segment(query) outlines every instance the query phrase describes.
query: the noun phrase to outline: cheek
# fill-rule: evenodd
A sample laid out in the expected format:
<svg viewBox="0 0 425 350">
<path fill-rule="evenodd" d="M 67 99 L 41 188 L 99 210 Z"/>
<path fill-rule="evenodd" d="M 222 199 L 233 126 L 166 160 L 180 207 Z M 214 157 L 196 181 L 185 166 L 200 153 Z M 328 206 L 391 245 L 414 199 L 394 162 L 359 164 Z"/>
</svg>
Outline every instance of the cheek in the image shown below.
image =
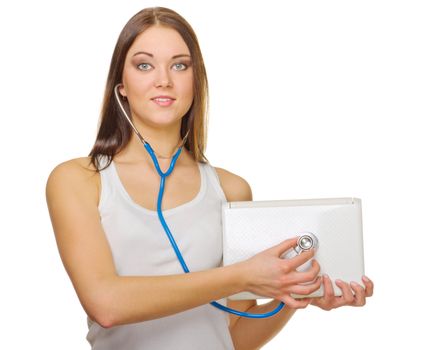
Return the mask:
<svg viewBox="0 0 425 350">
<path fill-rule="evenodd" d="M 127 79 L 126 89 L 129 96 L 135 96 L 142 97 L 146 95 L 148 93 L 149 89 L 149 83 L 147 79 L 143 79 L 131 77 L 129 77 L 128 81 Z"/>
<path fill-rule="evenodd" d="M 191 75 L 184 83 L 182 87 L 182 90 L 185 96 L 187 96 L 187 99 L 191 101 L 193 98 L 194 93 L 193 88 L 193 79 Z"/>
<path fill-rule="evenodd" d="M 135 96 L 144 96 L 148 90 L 150 82 L 148 77 L 141 79 L 139 72 L 135 71 L 131 67 L 123 72 L 123 81 L 128 97 Z"/>
</svg>

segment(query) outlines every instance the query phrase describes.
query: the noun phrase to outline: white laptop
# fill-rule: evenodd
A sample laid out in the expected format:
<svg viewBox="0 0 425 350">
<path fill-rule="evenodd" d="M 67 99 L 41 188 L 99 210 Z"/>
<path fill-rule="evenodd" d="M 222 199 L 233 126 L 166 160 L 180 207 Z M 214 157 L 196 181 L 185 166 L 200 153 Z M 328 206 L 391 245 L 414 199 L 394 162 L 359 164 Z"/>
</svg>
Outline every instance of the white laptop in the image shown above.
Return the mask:
<svg viewBox="0 0 425 350">
<path fill-rule="evenodd" d="M 321 268 L 320 274 L 328 274 L 333 282 L 334 291 L 336 295 L 342 295 L 341 291 L 334 283 L 337 278 L 349 283 L 354 281 L 364 286 L 361 278 L 364 273 L 364 264 L 361 199 L 355 198 L 349 198 L 339 198 L 284 200 L 226 202 L 222 204 L 223 244 L 223 266 L 228 265 L 242 261 L 289 238 L 298 237 L 303 237 L 296 248 L 287 253 L 293 256 L 299 251 L 303 244 L 314 245 L 316 249 L 315 257 Z M 242 292 L 229 297 L 231 299 L 254 299 L 267 298 L 248 292 Z M 323 295 L 323 286 L 311 295 L 292 295 L 297 298 L 310 297 L 319 297 Z M 308 262 L 297 269 L 301 271 L 308 268 L 310 263 Z"/>
</svg>

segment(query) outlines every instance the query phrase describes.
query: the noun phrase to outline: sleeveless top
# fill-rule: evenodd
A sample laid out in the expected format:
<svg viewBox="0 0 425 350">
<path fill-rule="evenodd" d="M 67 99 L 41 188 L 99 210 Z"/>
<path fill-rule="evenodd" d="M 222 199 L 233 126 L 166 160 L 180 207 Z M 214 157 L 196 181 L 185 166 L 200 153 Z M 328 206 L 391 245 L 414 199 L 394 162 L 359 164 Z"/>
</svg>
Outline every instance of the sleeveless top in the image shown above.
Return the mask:
<svg viewBox="0 0 425 350">
<path fill-rule="evenodd" d="M 101 181 L 101 189 L 99 205 L 100 220 L 110 246 L 118 275 L 124 276 L 180 274 L 184 272 L 155 211 L 142 207 L 133 201 L 120 180 L 114 161 L 105 169 L 100 171 Z M 205 304 L 179 313 L 151 320 L 105 328 L 87 317 L 88 331 L 86 338 L 94 350 L 106 350 L 173 349 L 180 350 L 202 349 L 207 350 L 234 349 L 229 329 L 229 319 L 227 313 L 209 304 Z M 197 162 L 201 177 L 200 191 L 192 200 L 174 208 L 163 211 L 163 215 L 188 267 L 191 272 L 199 271 L 222 266 L 222 242 L 221 205 L 226 199 L 215 170 L 210 164 Z M 99 160 L 102 168 L 106 161 L 106 157 L 101 156 Z M 216 301 L 226 306 L 226 297 Z M 158 191 L 160 178 L 158 174 Z"/>
</svg>

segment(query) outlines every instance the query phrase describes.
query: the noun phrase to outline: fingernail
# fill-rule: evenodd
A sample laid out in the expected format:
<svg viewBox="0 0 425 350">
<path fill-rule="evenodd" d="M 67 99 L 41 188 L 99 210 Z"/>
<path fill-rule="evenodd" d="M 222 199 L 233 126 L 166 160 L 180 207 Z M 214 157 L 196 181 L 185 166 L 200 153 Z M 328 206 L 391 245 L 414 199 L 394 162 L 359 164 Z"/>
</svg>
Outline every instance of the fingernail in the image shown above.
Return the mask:
<svg viewBox="0 0 425 350">
<path fill-rule="evenodd" d="M 357 287 L 361 286 L 357 283 L 353 281 L 349 283 L 351 284 L 350 285 L 353 287 Z"/>
<path fill-rule="evenodd" d="M 370 279 L 365 276 L 362 276 L 362 279 L 367 282 L 370 282 Z"/>
<path fill-rule="evenodd" d="M 336 279 L 335 282 L 340 284 L 343 283 L 342 280 L 338 279 Z"/>
<path fill-rule="evenodd" d="M 329 276 L 326 274 L 325 274 L 322 276 L 326 279 L 329 279 Z"/>
</svg>

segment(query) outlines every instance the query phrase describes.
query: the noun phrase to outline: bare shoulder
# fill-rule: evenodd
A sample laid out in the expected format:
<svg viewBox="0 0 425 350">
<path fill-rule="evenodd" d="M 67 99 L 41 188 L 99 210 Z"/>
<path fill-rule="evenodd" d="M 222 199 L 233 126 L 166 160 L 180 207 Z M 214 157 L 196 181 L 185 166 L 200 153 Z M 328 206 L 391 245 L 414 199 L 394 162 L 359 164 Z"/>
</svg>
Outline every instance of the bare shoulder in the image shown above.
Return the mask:
<svg viewBox="0 0 425 350">
<path fill-rule="evenodd" d="M 79 157 L 62 162 L 53 168 L 48 177 L 46 185 L 46 196 L 48 197 L 53 192 L 60 192 L 58 190 L 65 187 L 85 194 L 93 200 L 98 201 L 100 190 L 100 178 L 99 174 L 95 172 L 95 167 L 90 162 L 90 157 Z"/>
<path fill-rule="evenodd" d="M 225 169 L 218 167 L 214 167 L 219 177 L 220 183 L 227 200 L 228 201 L 248 201 L 252 200 L 252 191 L 250 186 L 248 182 L 244 178 Z"/>
<path fill-rule="evenodd" d="M 110 323 L 109 305 L 110 285 L 104 281 L 109 281 L 116 276 L 116 272 L 111 251 L 101 223 L 98 207 L 98 191 L 97 182 L 100 176 L 89 163 L 90 159 L 86 157 L 69 160 L 59 164 L 51 172 L 46 183 L 46 199 L 54 233 L 61 258 L 84 309 L 89 317 L 102 325 Z"/>
</svg>

